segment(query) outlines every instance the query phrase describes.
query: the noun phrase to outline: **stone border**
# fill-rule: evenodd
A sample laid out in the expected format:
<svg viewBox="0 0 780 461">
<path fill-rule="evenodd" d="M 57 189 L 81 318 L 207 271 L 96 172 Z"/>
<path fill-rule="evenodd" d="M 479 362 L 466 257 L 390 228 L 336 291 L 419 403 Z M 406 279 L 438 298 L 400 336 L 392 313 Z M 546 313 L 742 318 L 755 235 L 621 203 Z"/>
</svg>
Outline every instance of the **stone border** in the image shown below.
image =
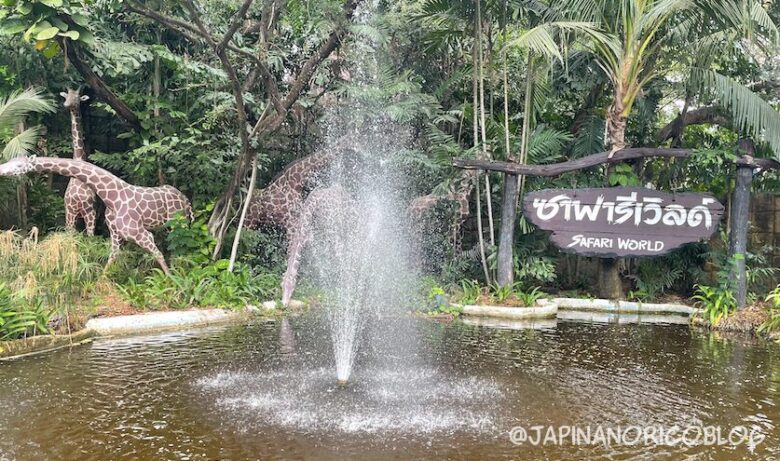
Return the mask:
<svg viewBox="0 0 780 461">
<path fill-rule="evenodd" d="M 644 314 L 642 313 L 653 314 L 665 313 L 668 314 L 681 314 L 689 316 L 694 314 L 700 312 L 700 309 L 685 305 L 679 304 L 661 304 L 621 301 L 616 301 L 604 299 L 559 298 L 553 299 L 558 305 L 561 310 L 593 311 L 600 312 L 623 313 Z"/>
<path fill-rule="evenodd" d="M 465 315 L 491 317 L 520 320 L 529 319 L 554 318 L 557 316 L 558 304 L 553 300 L 543 299 L 538 301 L 536 307 L 520 307 L 504 306 L 482 305 L 464 305 L 462 313 Z"/>
<path fill-rule="evenodd" d="M 277 303 L 273 301 L 266 301 L 259 306 L 248 306 L 243 310 L 207 309 L 197 309 L 151 312 L 120 316 L 91 318 L 87 322 L 84 329 L 69 335 L 44 335 L 11 341 L 0 341 L 0 360 L 11 360 L 29 355 L 47 352 L 62 348 L 74 346 L 91 342 L 93 337 L 142 334 L 238 322 L 247 320 L 254 315 L 276 311 Z M 299 308 L 305 305 L 302 301 L 292 300 L 288 307 Z"/>
<path fill-rule="evenodd" d="M 189 309 L 191 310 L 156 312 L 120 316 L 91 318 L 84 327 L 102 336 L 137 334 L 199 326 L 227 323 L 246 319 L 249 314 L 246 310 L 240 311 L 234 311 L 219 309 Z"/>
</svg>

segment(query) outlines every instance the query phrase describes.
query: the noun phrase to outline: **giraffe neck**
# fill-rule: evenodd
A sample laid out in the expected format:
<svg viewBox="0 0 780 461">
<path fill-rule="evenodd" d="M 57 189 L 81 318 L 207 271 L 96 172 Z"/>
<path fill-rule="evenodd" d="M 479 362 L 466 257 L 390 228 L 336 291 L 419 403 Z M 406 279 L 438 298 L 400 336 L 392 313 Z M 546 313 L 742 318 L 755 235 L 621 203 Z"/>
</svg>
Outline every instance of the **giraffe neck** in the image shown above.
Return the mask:
<svg viewBox="0 0 780 461">
<path fill-rule="evenodd" d="M 77 179 L 84 183 L 93 190 L 108 207 L 112 208 L 116 206 L 119 199 L 119 194 L 114 192 L 132 187 L 129 184 L 107 171 L 94 165 L 81 160 L 49 157 L 39 157 L 34 159 L 34 171 L 41 173 L 46 172 L 50 172 Z"/>
<path fill-rule="evenodd" d="M 337 155 L 336 149 L 328 149 L 323 151 L 312 154 L 300 160 L 291 166 L 287 172 L 287 177 L 290 182 L 290 186 L 297 190 L 302 191 L 306 183 L 312 176 L 320 171 L 332 161 Z"/>
<path fill-rule="evenodd" d="M 80 109 L 77 102 L 73 107 L 70 108 L 71 122 L 71 128 L 73 151 L 73 158 L 79 160 L 86 160 L 86 156 L 84 142 L 83 133 L 81 123 L 81 116 Z"/>
</svg>

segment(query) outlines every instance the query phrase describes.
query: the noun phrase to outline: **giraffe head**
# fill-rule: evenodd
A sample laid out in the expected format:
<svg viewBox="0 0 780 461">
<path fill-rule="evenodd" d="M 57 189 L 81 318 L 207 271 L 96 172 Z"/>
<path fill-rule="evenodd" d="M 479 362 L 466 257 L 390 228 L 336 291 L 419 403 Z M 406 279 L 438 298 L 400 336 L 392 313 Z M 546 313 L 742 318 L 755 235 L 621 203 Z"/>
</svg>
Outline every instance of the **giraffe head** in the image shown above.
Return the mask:
<svg viewBox="0 0 780 461">
<path fill-rule="evenodd" d="M 77 89 L 72 89 L 68 88 L 67 92 L 61 92 L 60 94 L 64 99 L 64 107 L 68 109 L 78 108 L 81 102 L 85 101 L 89 99 L 89 95 L 81 95 L 81 88 Z"/>
<path fill-rule="evenodd" d="M 35 170 L 35 156 L 20 156 L 0 165 L 0 176 L 22 176 Z"/>
</svg>

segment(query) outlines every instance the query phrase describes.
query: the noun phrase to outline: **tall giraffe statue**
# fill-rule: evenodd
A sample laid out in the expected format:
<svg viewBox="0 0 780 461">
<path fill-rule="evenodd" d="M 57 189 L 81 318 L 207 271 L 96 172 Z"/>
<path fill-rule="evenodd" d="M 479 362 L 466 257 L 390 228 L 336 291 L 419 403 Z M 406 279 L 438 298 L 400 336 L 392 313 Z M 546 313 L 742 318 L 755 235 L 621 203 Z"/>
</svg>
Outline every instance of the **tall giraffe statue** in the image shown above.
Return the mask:
<svg viewBox="0 0 780 461">
<path fill-rule="evenodd" d="M 79 217 L 83 219 L 86 233 L 90 236 L 94 235 L 96 216 L 95 204 L 96 194 L 91 188 L 76 178 L 70 178 L 64 197 L 65 207 L 66 228 L 70 230 L 76 230 L 76 222 Z M 77 160 L 87 160 L 85 147 L 80 106 L 81 102 L 89 100 L 89 96 L 80 94 L 80 89 L 69 89 L 59 94 L 64 98 L 64 107 L 70 112 L 71 126 L 71 133 L 73 149 L 73 158 Z"/>
<path fill-rule="evenodd" d="M 111 251 L 107 263 L 107 267 L 115 260 L 123 242 L 128 240 L 133 242 L 153 255 L 166 275 L 170 272 L 162 254 L 157 247 L 150 230 L 162 226 L 178 212 L 184 212 L 190 220 L 192 216 L 191 205 L 186 197 L 178 190 L 171 186 L 145 187 L 131 185 L 105 170 L 82 160 L 46 157 L 18 157 L 0 165 L 0 176 L 20 176 L 29 173 L 54 173 L 77 179 L 88 186 L 105 203 L 106 209 L 105 217 L 111 236 Z"/>
<path fill-rule="evenodd" d="M 457 203 L 457 213 L 451 225 L 452 239 L 453 248 L 456 254 L 461 252 L 462 233 L 461 230 L 463 224 L 470 214 L 469 203 L 469 199 L 475 187 L 475 178 L 478 173 L 476 170 L 462 170 L 462 173 L 454 180 L 450 184 L 445 194 L 430 194 L 418 197 L 412 200 L 407 208 L 407 214 L 412 224 L 419 227 L 428 216 L 426 216 L 440 201 L 447 200 Z"/>
</svg>

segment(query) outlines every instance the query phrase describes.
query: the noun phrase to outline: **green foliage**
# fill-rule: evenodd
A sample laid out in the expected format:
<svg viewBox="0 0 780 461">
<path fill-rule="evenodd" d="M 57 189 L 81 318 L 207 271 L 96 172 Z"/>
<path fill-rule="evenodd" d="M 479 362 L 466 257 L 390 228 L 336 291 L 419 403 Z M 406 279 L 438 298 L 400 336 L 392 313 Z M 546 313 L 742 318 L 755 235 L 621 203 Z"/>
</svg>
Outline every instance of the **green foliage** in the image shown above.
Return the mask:
<svg viewBox="0 0 780 461">
<path fill-rule="evenodd" d="M 161 309 L 167 308 L 178 309 L 193 307 L 243 308 L 247 305 L 274 298 L 278 295 L 280 279 L 276 274 L 265 274 L 253 275 L 247 266 L 239 265 L 231 273 L 227 270 L 229 262 L 225 260 L 220 260 L 202 267 L 175 267 L 169 277 L 157 269 L 141 283 L 131 281 L 117 287 L 127 302 L 140 308 Z"/>
<path fill-rule="evenodd" d="M 676 260 L 669 258 L 655 258 L 641 260 L 638 267 L 637 273 L 631 276 L 634 280 L 636 284 L 636 289 L 633 293 L 635 298 L 643 300 L 656 299 L 674 286 L 684 275 L 684 269 L 679 265 L 675 264 Z M 688 263 L 695 264 L 695 261 L 685 261 L 682 266 Z"/>
<path fill-rule="evenodd" d="M 515 291 L 515 297 L 522 302 L 525 307 L 531 307 L 536 305 L 537 301 L 547 296 L 547 294 L 541 291 L 540 287 L 535 287 L 528 291 L 523 291 L 519 290 Z"/>
<path fill-rule="evenodd" d="M 771 316 L 770 319 L 765 322 L 758 328 L 758 332 L 763 332 L 768 333 L 780 330 L 780 285 L 779 285 L 771 291 L 767 296 L 765 300 L 769 304 L 769 308 Z"/>
<path fill-rule="evenodd" d="M 90 31 L 85 2 L 81 0 L 5 0 L 0 11 L 0 35 L 14 35 L 21 34 L 25 42 L 32 42 L 37 50 L 48 58 L 57 55 L 61 49 L 58 40 L 68 40 L 90 46 L 94 44 L 94 36 Z"/>
<path fill-rule="evenodd" d="M 34 234 L 28 239 L 14 232 L 9 231 L 0 233 L 0 279 L 30 303 L 39 301 L 47 308 L 53 308 L 62 311 L 81 302 L 84 297 L 94 293 L 100 281 L 103 267 L 108 257 L 109 245 L 105 239 L 84 237 L 73 233 L 52 233 L 39 242 Z"/>
<path fill-rule="evenodd" d="M 529 255 L 520 259 L 519 254 L 515 261 L 515 277 L 519 285 L 525 285 L 551 283 L 556 280 L 557 274 L 554 259 L 550 257 L 533 255 Z"/>
<path fill-rule="evenodd" d="M 12 293 L 5 283 L 0 282 L 0 340 L 10 340 L 42 334 L 51 334 L 49 324 L 53 311 L 44 307 L 43 303 L 39 300 L 28 302 L 16 294 Z"/>
<path fill-rule="evenodd" d="M 461 281 L 461 287 L 462 291 L 460 300 L 464 304 L 475 304 L 480 296 L 482 292 L 480 284 L 475 280 L 465 280 L 465 279 Z"/>
<path fill-rule="evenodd" d="M 169 254 L 175 258 L 184 258 L 198 265 L 204 265 L 210 260 L 216 243 L 209 233 L 207 223 L 208 215 L 214 206 L 210 206 L 205 209 L 195 213 L 192 221 L 182 212 L 178 212 L 166 225 L 168 232 L 166 236 L 166 243 Z"/>
<path fill-rule="evenodd" d="M 713 287 L 696 284 L 696 293 L 693 297 L 697 305 L 704 310 L 703 316 L 711 325 L 715 326 L 723 319 L 727 317 L 736 310 L 736 301 L 733 291 L 727 286 L 722 286 Z"/>
<path fill-rule="evenodd" d="M 429 315 L 448 314 L 446 315 L 458 316 L 462 311 L 462 307 L 454 304 L 450 302 L 450 298 L 443 287 L 432 277 L 422 277 L 420 284 L 420 288 L 423 296 L 424 304 L 423 311 Z"/>
<path fill-rule="evenodd" d="M 54 104 L 45 96 L 40 88 L 30 88 L 26 90 L 13 92 L 6 97 L 0 99 L 0 141 L 5 145 L 0 155 L 0 159 L 5 160 L 34 152 L 42 132 L 42 127 L 38 126 L 29 127 L 18 133 L 13 132 L 29 115 L 36 113 L 49 113 L 54 111 Z"/>
<path fill-rule="evenodd" d="M 609 182 L 610 186 L 639 186 L 641 182 L 640 178 L 639 178 L 631 165 L 625 164 L 618 164 L 613 167 L 612 171 L 609 175 Z"/>
<path fill-rule="evenodd" d="M 509 297 L 513 295 L 515 291 L 514 286 L 510 285 L 503 286 L 496 283 L 492 283 L 489 287 L 490 292 L 492 301 L 499 304 L 505 302 Z"/>
</svg>

